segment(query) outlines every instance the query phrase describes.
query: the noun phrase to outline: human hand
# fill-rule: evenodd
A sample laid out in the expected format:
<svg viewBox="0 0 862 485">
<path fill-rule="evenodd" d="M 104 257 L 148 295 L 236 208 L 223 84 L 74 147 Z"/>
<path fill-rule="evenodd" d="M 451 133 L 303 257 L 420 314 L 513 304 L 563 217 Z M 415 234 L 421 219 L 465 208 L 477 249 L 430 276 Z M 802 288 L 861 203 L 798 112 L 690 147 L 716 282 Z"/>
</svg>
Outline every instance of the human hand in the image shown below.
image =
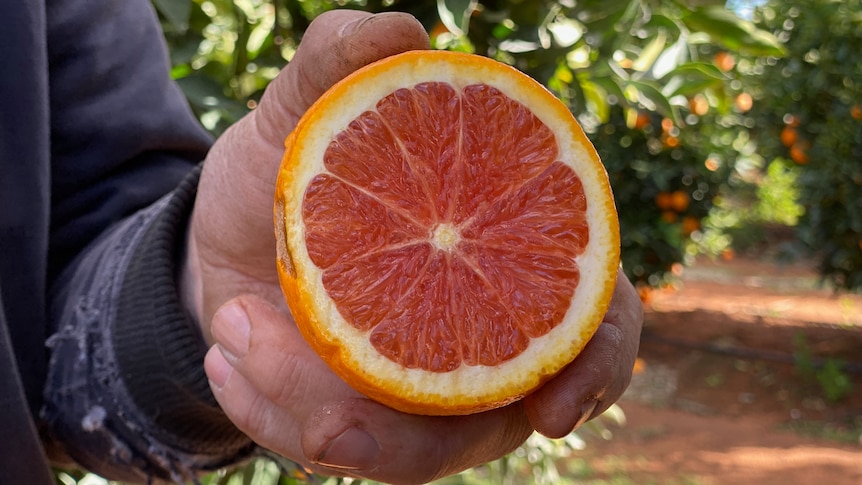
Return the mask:
<svg viewBox="0 0 862 485">
<path fill-rule="evenodd" d="M 434 417 L 403 414 L 363 397 L 345 386 L 305 344 L 288 314 L 256 296 L 242 296 L 218 312 L 213 324 L 215 337 L 228 352 L 225 358 L 216 347 L 206 357 L 215 396 L 233 421 L 259 444 L 323 474 L 365 477 L 389 483 L 422 483 L 497 459 L 522 444 L 534 429 L 549 437 L 562 437 L 597 415 L 619 399 L 629 382 L 638 345 L 642 316 L 640 298 L 621 271 L 612 302 L 604 323 L 577 359 L 555 378 L 523 400 L 503 408 L 470 416 Z M 246 343 L 239 343 L 235 329 L 243 319 L 250 327 Z"/>
<path fill-rule="evenodd" d="M 293 61 L 270 86 L 257 109 L 230 129 L 213 148 L 205 164 L 189 236 L 188 286 L 192 291 L 189 300 L 208 340 L 219 343 L 209 351 L 205 364 L 216 398 L 233 422 L 259 444 L 324 474 L 347 474 L 398 483 L 422 483 L 498 458 L 521 444 L 535 428 L 548 436 L 562 436 L 584 421 L 582 404 L 592 397 L 597 404 L 587 406 L 587 415 L 594 416 L 617 399 L 627 385 L 636 351 L 642 317 L 638 295 L 624 277 L 620 278 L 606 322 L 576 361 L 534 394 L 512 406 L 471 416 L 431 417 L 402 414 L 361 396 L 336 377 L 301 338 L 285 306 L 275 271 L 275 245 L 272 226 L 273 191 L 284 139 L 306 108 L 335 81 L 373 60 L 410 49 L 427 48 L 427 38 L 420 24 L 408 16 L 395 14 L 373 16 L 353 11 L 336 11 L 319 17 L 310 27 Z"/>
</svg>

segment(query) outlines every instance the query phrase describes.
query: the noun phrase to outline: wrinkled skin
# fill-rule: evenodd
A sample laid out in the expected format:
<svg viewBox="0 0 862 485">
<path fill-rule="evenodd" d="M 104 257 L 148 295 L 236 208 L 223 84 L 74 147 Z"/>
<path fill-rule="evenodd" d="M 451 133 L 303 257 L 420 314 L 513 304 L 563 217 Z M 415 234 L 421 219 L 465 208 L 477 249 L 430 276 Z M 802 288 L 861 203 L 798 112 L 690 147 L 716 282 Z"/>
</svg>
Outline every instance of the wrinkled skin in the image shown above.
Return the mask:
<svg viewBox="0 0 862 485">
<path fill-rule="evenodd" d="M 274 186 L 285 139 L 304 111 L 331 85 L 358 68 L 381 58 L 408 50 L 428 48 L 428 39 L 421 25 L 409 15 L 393 13 L 373 15 L 343 9 L 320 16 L 310 26 L 294 59 L 269 86 L 257 109 L 229 129 L 217 142 L 206 159 L 188 237 L 186 260 L 181 277 L 185 301 L 212 347 L 204 363 L 214 394 L 230 419 L 259 444 L 323 474 L 358 476 L 391 483 L 424 483 L 498 458 L 519 446 L 535 430 L 549 437 L 561 437 L 602 412 L 620 397 L 630 380 L 642 323 L 641 303 L 632 285 L 619 272 L 615 294 L 605 320 L 582 354 L 566 369 L 527 398 L 504 408 L 471 416 L 432 417 L 403 414 L 363 397 L 334 375 L 301 338 L 285 305 L 277 279 L 272 217 Z"/>
</svg>

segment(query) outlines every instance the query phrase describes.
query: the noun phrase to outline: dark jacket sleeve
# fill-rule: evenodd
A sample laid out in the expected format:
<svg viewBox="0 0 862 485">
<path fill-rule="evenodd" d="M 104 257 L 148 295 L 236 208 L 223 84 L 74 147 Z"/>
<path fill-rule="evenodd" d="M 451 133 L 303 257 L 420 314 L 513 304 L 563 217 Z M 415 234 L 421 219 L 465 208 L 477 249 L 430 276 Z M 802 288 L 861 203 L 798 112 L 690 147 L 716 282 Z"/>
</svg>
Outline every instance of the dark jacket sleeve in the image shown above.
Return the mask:
<svg viewBox="0 0 862 485">
<path fill-rule="evenodd" d="M 202 365 L 205 345 L 197 326 L 187 317 L 177 294 L 177 261 L 181 259 L 187 220 L 193 206 L 198 166 L 211 141 L 195 120 L 176 85 L 170 81 L 165 48 L 154 12 L 147 0 L 59 0 L 46 5 L 50 77 L 52 215 L 48 272 L 51 285 L 49 315 L 54 334 L 49 340 L 50 360 L 42 414 L 51 440 L 85 468 L 107 477 L 140 482 L 155 478 L 184 482 L 198 470 L 207 470 L 240 460 L 250 454 L 254 445 L 229 422 L 210 393 Z"/>
<path fill-rule="evenodd" d="M 104 476 L 129 481 L 144 481 L 155 477 L 180 482 L 189 480 L 197 471 L 216 469 L 247 457 L 254 445 L 230 423 L 211 396 L 202 365 L 205 346 L 198 327 L 187 317 L 177 295 L 175 262 L 182 249 L 185 223 L 193 200 L 197 174 L 194 170 L 176 190 L 149 207 L 120 222 L 100 238 L 75 263 L 67 281 L 59 285 L 52 316 L 60 323 L 59 331 L 48 341 L 52 351 L 43 417 L 66 453 L 81 465 Z"/>
</svg>

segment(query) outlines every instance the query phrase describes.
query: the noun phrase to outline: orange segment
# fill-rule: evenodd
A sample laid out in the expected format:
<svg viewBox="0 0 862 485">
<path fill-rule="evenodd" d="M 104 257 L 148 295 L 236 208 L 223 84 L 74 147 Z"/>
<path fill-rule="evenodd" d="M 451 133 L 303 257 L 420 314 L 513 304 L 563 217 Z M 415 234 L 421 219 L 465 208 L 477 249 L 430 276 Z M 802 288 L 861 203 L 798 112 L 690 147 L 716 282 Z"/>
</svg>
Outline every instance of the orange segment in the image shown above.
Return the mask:
<svg viewBox="0 0 862 485">
<path fill-rule="evenodd" d="M 363 68 L 333 87 L 311 107 L 288 139 L 277 185 L 275 218 L 281 286 L 299 328 L 312 346 L 345 381 L 371 397 L 403 411 L 427 414 L 465 414 L 501 406 L 525 396 L 572 361 L 595 331 L 610 301 L 619 259 L 619 229 L 607 176 L 594 150 L 568 109 L 543 87 L 512 68 L 483 57 L 437 51 L 403 53 Z"/>
</svg>

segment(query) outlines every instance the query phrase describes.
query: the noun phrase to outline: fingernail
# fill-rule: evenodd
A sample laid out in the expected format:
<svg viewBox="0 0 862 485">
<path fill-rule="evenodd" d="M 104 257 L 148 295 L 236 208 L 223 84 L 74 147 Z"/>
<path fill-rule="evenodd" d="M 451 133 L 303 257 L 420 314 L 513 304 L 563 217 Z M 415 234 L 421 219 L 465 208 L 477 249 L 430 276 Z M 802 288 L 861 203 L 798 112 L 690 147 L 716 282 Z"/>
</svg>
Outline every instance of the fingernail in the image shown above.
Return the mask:
<svg viewBox="0 0 862 485">
<path fill-rule="evenodd" d="M 355 20 L 344 25 L 341 32 L 341 36 L 348 36 L 353 34 L 364 28 L 366 24 L 376 23 L 385 18 L 406 15 L 399 12 L 382 12 L 374 14 Z"/>
<path fill-rule="evenodd" d="M 250 323 L 247 314 L 240 304 L 236 303 L 229 303 L 218 310 L 214 316 L 211 330 L 215 339 L 218 343 L 224 353 L 226 358 L 235 360 L 242 357 L 247 353 L 249 345 Z"/>
<path fill-rule="evenodd" d="M 577 429 L 585 423 L 587 422 L 597 406 L 598 402 L 597 400 L 590 400 L 583 403 L 581 409 L 581 415 L 574 427 L 573 430 Z"/>
<path fill-rule="evenodd" d="M 351 427 L 333 439 L 313 461 L 320 465 L 339 469 L 352 470 L 369 469 L 374 465 L 380 450 L 379 445 L 375 439 L 365 431 L 356 427 Z"/>
<path fill-rule="evenodd" d="M 364 24 L 376 16 L 374 15 L 370 15 L 365 17 L 355 20 L 343 25 L 342 29 L 340 34 L 345 37 L 353 34 L 359 30 L 362 26 Z"/>
<path fill-rule="evenodd" d="M 223 388 L 233 370 L 233 368 L 225 358 L 218 346 L 212 346 L 206 355 L 204 361 L 207 376 L 211 386 L 219 390 Z"/>
</svg>

